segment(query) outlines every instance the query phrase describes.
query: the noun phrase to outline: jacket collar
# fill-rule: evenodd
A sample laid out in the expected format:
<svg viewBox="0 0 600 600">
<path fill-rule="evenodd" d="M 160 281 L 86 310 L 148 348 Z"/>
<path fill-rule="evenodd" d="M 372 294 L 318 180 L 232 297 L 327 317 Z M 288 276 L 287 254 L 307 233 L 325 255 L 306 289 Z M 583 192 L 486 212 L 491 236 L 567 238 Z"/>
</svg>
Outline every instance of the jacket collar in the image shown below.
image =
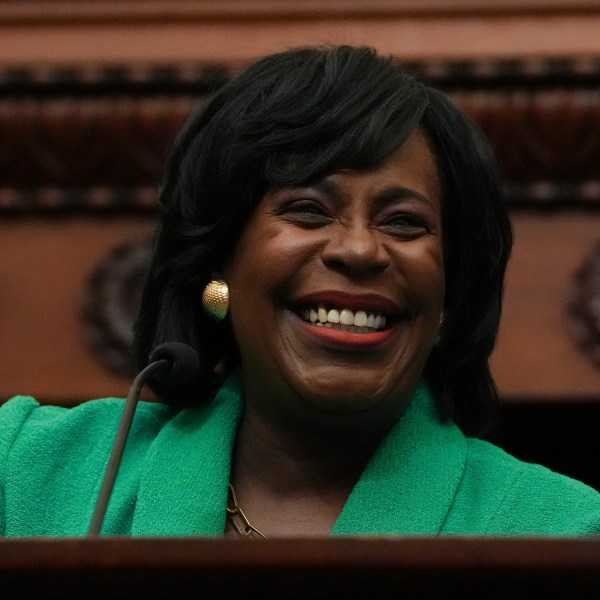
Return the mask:
<svg viewBox="0 0 600 600">
<path fill-rule="evenodd" d="M 332 530 L 332 535 L 372 534 L 433 535 L 440 532 L 461 480 L 466 458 L 466 439 L 453 423 L 441 424 L 437 418 L 433 401 L 426 385 L 421 384 L 405 414 L 390 431 L 370 461 L 351 494 Z M 225 525 L 225 510 L 232 451 L 243 408 L 241 376 L 237 373 L 227 380 L 213 401 L 208 405 L 183 410 L 165 425 L 151 446 L 144 465 L 132 529 L 133 535 L 162 536 L 222 535 Z"/>
<path fill-rule="evenodd" d="M 385 438 L 371 459 L 352 492 L 333 529 L 332 534 L 436 535 L 440 533 L 461 481 L 466 461 L 467 449 L 465 436 L 453 423 L 440 424 L 435 405 L 426 385 L 420 384 L 406 412 Z"/>
</svg>

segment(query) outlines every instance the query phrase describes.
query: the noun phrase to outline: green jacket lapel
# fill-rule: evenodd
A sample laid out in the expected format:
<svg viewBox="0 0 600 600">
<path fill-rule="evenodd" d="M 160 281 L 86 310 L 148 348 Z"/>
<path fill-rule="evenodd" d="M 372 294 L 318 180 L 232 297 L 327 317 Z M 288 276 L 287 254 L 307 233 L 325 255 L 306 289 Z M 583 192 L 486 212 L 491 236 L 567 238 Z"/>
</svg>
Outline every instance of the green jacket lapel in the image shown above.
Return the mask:
<svg viewBox="0 0 600 600">
<path fill-rule="evenodd" d="M 332 535 L 384 534 L 415 535 L 430 535 L 440 533 L 459 486 L 466 462 L 466 439 L 453 423 L 441 425 L 436 417 L 434 404 L 426 387 L 422 384 L 417 391 L 406 413 L 391 430 L 373 456 L 352 492 L 332 531 Z M 233 444 L 243 409 L 240 374 L 236 374 L 227 381 L 211 404 L 182 411 L 166 424 L 149 450 L 143 472 L 132 528 L 133 535 L 174 536 L 199 535 L 222 535 L 225 524 L 225 510 Z"/>
<path fill-rule="evenodd" d="M 225 524 L 225 511 L 232 450 L 242 410 L 241 384 L 237 375 L 227 381 L 210 404 L 185 410 L 176 415 L 161 431 L 149 451 L 142 476 L 132 529 L 133 535 L 172 536 L 205 535 L 222 535 Z"/>
<path fill-rule="evenodd" d="M 442 425 L 437 418 L 433 401 L 425 385 L 420 385 L 406 413 L 392 429 L 375 453 L 352 492 L 332 531 L 333 535 L 371 534 L 432 535 L 440 533 L 457 491 L 465 468 L 467 452 L 466 441 L 461 431 L 452 422 Z"/>
</svg>

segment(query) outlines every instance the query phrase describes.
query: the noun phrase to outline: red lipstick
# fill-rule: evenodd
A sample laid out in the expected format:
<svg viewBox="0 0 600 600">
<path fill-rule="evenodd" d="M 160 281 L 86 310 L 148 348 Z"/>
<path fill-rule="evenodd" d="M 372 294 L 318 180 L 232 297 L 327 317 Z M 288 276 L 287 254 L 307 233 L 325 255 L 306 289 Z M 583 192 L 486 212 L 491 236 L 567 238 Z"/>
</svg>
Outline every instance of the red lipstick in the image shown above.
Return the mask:
<svg viewBox="0 0 600 600">
<path fill-rule="evenodd" d="M 390 328 L 379 331 L 364 333 L 354 333 L 331 327 L 319 326 L 310 323 L 298 318 L 300 322 L 300 326 L 305 334 L 310 336 L 318 343 L 333 350 L 352 351 L 357 351 L 376 350 L 391 338 L 395 333 L 395 328 Z"/>
</svg>

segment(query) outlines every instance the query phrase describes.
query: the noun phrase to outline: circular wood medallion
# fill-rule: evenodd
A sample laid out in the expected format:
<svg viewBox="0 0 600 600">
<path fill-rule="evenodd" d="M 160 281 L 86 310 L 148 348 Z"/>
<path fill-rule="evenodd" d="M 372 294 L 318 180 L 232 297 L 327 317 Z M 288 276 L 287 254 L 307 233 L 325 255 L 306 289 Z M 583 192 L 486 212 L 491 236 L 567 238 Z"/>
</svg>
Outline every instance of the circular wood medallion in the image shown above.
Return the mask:
<svg viewBox="0 0 600 600">
<path fill-rule="evenodd" d="M 568 308 L 569 322 L 570 328 L 579 346 L 586 355 L 600 368 L 600 242 L 586 258 L 575 274 L 571 297 Z"/>
<path fill-rule="evenodd" d="M 114 248 L 94 269 L 89 276 L 84 293 L 82 309 L 84 340 L 93 353 L 108 370 L 119 375 L 132 375 L 135 371 L 130 359 L 129 350 L 133 335 L 133 327 L 138 308 L 146 273 L 150 263 L 152 246 L 151 238 L 147 237 L 126 241 Z"/>
</svg>

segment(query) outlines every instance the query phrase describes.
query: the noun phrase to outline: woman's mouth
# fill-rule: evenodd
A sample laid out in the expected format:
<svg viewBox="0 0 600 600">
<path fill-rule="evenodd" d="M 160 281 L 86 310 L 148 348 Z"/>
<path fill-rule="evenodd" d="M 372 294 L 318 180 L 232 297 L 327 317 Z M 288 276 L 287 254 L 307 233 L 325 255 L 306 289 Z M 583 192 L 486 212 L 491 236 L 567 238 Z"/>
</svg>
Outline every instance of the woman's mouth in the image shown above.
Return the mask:
<svg viewBox="0 0 600 600">
<path fill-rule="evenodd" d="M 345 332 L 359 334 L 372 333 L 380 331 L 386 328 L 387 319 L 386 315 L 380 312 L 374 312 L 366 310 L 352 310 L 348 308 L 336 307 L 321 304 L 311 307 L 305 307 L 300 312 L 301 318 L 305 321 L 319 327 L 323 327 Z"/>
</svg>

